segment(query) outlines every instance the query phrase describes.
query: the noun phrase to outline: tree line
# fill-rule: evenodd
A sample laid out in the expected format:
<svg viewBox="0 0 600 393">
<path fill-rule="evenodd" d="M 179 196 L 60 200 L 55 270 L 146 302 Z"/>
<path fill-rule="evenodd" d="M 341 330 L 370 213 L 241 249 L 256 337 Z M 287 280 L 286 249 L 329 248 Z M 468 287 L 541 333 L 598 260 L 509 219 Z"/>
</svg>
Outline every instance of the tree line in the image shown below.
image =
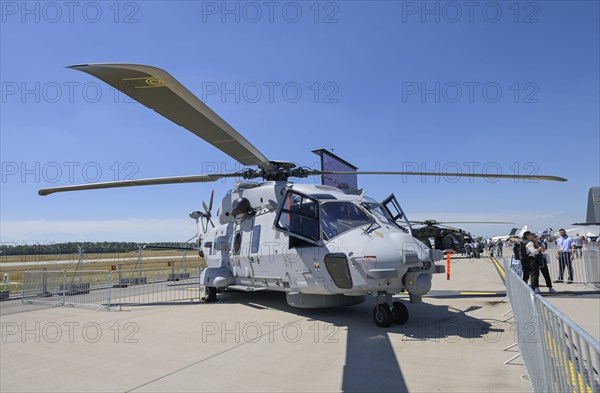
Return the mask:
<svg viewBox="0 0 600 393">
<path fill-rule="evenodd" d="M 4 256 L 15 255 L 50 255 L 73 254 L 78 254 L 81 247 L 86 254 L 115 253 L 125 253 L 137 251 L 139 246 L 150 245 L 177 247 L 184 246 L 179 242 L 159 242 L 147 243 L 125 242 L 113 242 L 106 241 L 102 242 L 71 242 L 40 244 L 27 244 L 5 243 L 0 244 L 0 255 Z"/>
</svg>

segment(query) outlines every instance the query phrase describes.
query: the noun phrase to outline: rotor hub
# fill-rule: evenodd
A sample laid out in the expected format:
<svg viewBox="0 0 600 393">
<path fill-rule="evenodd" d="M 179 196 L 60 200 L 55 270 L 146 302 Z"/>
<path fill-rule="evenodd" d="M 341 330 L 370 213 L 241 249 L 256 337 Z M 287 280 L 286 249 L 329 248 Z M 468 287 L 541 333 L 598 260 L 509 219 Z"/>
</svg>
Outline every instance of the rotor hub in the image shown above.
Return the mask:
<svg viewBox="0 0 600 393">
<path fill-rule="evenodd" d="M 295 163 L 283 161 L 270 161 L 270 167 L 256 170 L 257 169 L 247 168 L 242 173 L 242 177 L 245 179 L 249 179 L 262 178 L 267 181 L 287 181 L 289 177 L 303 178 L 308 177 L 309 173 L 308 170 L 302 167 L 297 167 Z"/>
</svg>

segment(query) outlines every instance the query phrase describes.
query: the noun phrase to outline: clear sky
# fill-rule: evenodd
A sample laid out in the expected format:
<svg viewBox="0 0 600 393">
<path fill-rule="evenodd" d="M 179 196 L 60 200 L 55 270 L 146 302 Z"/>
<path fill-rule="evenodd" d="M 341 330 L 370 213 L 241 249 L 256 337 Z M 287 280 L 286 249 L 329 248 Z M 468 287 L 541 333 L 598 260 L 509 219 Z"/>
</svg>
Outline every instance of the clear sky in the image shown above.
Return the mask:
<svg viewBox="0 0 600 393">
<path fill-rule="evenodd" d="M 189 215 L 215 190 L 218 199 L 234 184 L 232 180 L 210 184 L 172 185 L 68 193 L 38 197 L 38 188 L 98 181 L 197 174 L 239 169 L 234 161 L 202 140 L 86 74 L 63 67 L 75 64 L 105 62 L 148 64 L 166 69 L 269 157 L 317 167 L 317 157 L 310 150 L 327 147 L 362 170 L 432 170 L 548 174 L 569 178 L 567 183 L 405 178 L 362 176 L 358 184 L 379 201 L 394 192 L 411 219 L 513 221 L 515 225 L 463 226 L 474 233 L 485 235 L 505 234 L 514 226 L 529 225 L 530 229 L 560 228 L 585 219 L 588 188 L 600 184 L 599 1 L 475 2 L 398 1 L 278 2 L 147 1 L 45 2 L 2 1 L 0 26 L 1 120 L 1 242 L 99 241 L 184 241 L 196 232 Z"/>
</svg>

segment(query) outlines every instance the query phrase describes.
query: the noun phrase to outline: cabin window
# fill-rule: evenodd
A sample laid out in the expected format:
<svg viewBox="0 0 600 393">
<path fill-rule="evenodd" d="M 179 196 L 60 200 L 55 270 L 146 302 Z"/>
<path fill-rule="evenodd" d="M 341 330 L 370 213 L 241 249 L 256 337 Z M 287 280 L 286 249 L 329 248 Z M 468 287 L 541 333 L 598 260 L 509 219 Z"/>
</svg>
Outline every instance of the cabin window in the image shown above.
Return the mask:
<svg viewBox="0 0 600 393">
<path fill-rule="evenodd" d="M 251 243 L 251 253 L 255 254 L 259 252 L 260 245 L 260 241 L 261 227 L 260 225 L 255 225 L 252 230 Z"/>
<path fill-rule="evenodd" d="M 240 253 L 241 246 L 241 242 L 242 234 L 239 230 L 235 235 L 234 237 L 233 248 L 233 253 L 237 255 L 238 254 Z"/>
<path fill-rule="evenodd" d="M 285 197 L 276 222 L 276 227 L 293 235 L 296 235 L 306 240 L 317 242 L 320 240 L 319 216 L 318 202 L 316 199 L 296 193 L 292 191 L 288 191 Z"/>
<path fill-rule="evenodd" d="M 219 251 L 225 253 L 229 251 L 229 247 L 231 239 L 230 237 L 226 236 L 220 236 L 215 239 L 215 241 L 213 247 L 213 252 Z"/>
</svg>

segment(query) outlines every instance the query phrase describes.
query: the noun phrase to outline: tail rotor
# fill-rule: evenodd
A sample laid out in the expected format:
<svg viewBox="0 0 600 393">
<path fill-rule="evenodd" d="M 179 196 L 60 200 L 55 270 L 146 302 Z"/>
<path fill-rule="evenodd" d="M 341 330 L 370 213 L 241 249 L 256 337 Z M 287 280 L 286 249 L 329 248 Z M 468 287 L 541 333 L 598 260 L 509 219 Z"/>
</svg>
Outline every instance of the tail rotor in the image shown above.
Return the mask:
<svg viewBox="0 0 600 393">
<path fill-rule="evenodd" d="M 211 213 L 213 204 L 214 196 L 214 190 L 212 190 L 210 199 L 208 207 L 204 201 L 203 200 L 202 204 L 205 211 L 205 217 L 209 223 L 210 223 L 213 228 L 215 227 L 213 220 L 212 222 L 212 217 Z"/>
<path fill-rule="evenodd" d="M 201 233 L 206 233 L 209 229 L 208 225 L 210 224 L 212 228 L 216 227 L 213 221 L 211 212 L 213 204 L 214 196 L 214 191 L 213 189 L 210 199 L 208 207 L 204 201 L 202 203 L 205 212 L 199 211 L 194 211 L 189 214 L 190 218 L 195 219 L 198 227 L 199 234 L 201 228 Z"/>
</svg>

